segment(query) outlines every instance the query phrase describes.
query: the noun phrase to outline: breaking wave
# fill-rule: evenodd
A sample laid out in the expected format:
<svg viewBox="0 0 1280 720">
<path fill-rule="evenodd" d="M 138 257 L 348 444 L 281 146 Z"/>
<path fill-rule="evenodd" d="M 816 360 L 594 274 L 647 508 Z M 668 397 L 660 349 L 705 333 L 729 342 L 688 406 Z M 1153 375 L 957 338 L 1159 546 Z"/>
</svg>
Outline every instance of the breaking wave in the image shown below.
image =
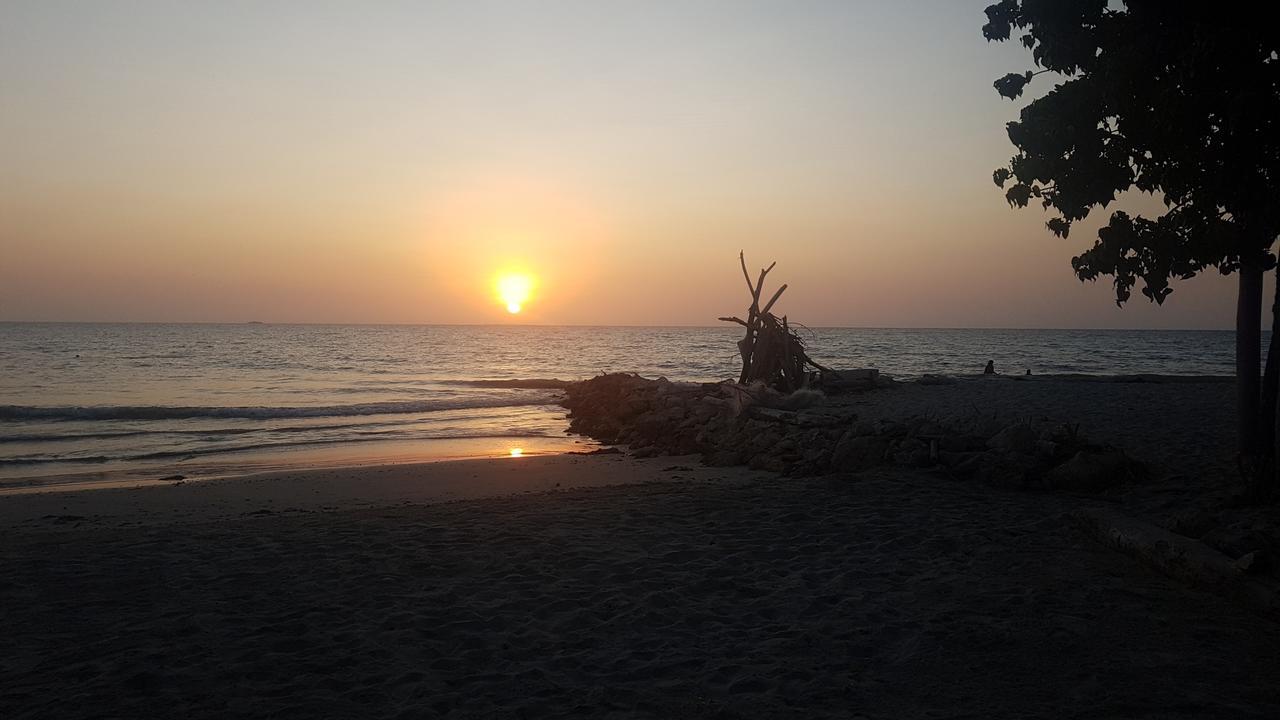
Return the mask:
<svg viewBox="0 0 1280 720">
<path fill-rule="evenodd" d="M 209 406 L 68 406 L 52 407 L 0 405 L 0 420 L 167 420 L 205 418 L 234 419 L 313 418 L 418 413 L 480 408 L 518 407 L 556 404 L 556 397 L 548 395 L 539 397 L 513 398 L 461 398 L 442 400 L 380 402 L 339 405 L 276 407 L 270 406 L 249 406 L 231 407 Z"/>
</svg>

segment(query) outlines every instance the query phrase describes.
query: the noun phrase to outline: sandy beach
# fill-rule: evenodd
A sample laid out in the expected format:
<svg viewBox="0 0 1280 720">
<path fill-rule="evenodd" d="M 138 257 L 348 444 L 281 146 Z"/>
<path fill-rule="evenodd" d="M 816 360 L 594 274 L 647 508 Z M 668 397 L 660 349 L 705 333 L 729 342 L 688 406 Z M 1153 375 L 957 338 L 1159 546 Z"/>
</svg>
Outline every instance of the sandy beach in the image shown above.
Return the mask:
<svg viewBox="0 0 1280 720">
<path fill-rule="evenodd" d="M 568 718 L 1280 720 L 1280 40 L 1262 4 L 1001 0 L 899 3 L 169 2 L 0 2 L 0 720 Z"/>
<path fill-rule="evenodd" d="M 1275 684 L 1280 625 L 1229 600 L 1170 580 L 1084 536 L 1068 515 L 1079 507 L 1116 506 L 1117 499 L 1027 493 L 956 482 L 929 471 L 894 468 L 799 479 L 733 468 L 703 468 L 692 458 L 597 456 L 540 457 L 318 471 L 148 488 L 0 498 L 0 587 L 7 652 L 0 654 L 0 713 L 5 717 L 910 717 L 1274 717 L 1280 710 Z M 860 396 L 868 409 L 890 400 L 911 411 L 913 397 L 959 412 L 972 395 L 1000 387 L 1011 406 L 1032 414 L 1053 408 L 1026 405 L 1037 392 L 1064 413 L 1096 392 L 1134 392 L 1138 405 L 1179 396 L 1217 407 L 1230 386 L 1125 385 L 1067 393 L 1048 382 L 901 388 L 902 393 Z"/>
</svg>

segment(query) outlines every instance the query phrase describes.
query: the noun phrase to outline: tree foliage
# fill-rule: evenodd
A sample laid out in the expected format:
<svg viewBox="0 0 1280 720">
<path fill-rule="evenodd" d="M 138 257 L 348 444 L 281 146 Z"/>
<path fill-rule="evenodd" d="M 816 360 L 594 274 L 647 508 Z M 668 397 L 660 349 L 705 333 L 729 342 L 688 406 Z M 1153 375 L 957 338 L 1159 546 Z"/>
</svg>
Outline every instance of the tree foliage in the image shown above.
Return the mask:
<svg viewBox="0 0 1280 720">
<path fill-rule="evenodd" d="M 1127 0 L 1118 9 L 1104 0 L 1003 0 L 987 8 L 983 32 L 988 41 L 1006 41 L 1016 33 L 1038 69 L 1008 74 L 993 83 L 999 95 L 1016 100 L 1039 74 L 1053 73 L 1062 81 L 1026 106 L 1006 130 L 1018 153 L 992 176 L 1012 207 L 1025 207 L 1034 200 L 1053 213 L 1047 228 L 1062 238 L 1095 207 L 1106 207 L 1131 188 L 1162 197 L 1167 211 L 1152 219 L 1115 211 L 1091 248 L 1073 259 L 1073 269 L 1082 281 L 1113 275 L 1118 304 L 1127 301 L 1139 279 L 1145 296 L 1160 304 L 1171 291 L 1168 282 L 1212 267 L 1229 274 L 1245 263 L 1268 269 L 1276 262 L 1270 248 L 1280 229 L 1280 35 L 1269 21 L 1266 3 L 1173 3 L 1156 0 Z"/>
</svg>

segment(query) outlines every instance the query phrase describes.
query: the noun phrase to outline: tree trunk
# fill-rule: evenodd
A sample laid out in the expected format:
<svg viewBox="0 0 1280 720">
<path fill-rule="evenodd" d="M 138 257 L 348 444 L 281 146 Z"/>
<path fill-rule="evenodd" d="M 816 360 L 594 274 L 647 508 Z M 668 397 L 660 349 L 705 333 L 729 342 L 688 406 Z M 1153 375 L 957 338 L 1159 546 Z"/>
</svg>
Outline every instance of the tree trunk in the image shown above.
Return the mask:
<svg viewBox="0 0 1280 720">
<path fill-rule="evenodd" d="M 1250 466 L 1254 465 L 1258 457 L 1261 438 L 1258 425 L 1260 406 L 1260 375 L 1262 283 L 1263 271 L 1257 263 L 1243 262 L 1238 272 L 1239 286 L 1236 325 L 1236 374 L 1237 378 L 1239 451 L 1243 462 Z"/>
<path fill-rule="evenodd" d="M 1268 499 L 1275 488 L 1280 487 L 1280 461 L 1280 420 L 1277 416 L 1277 402 L 1280 395 L 1280 281 L 1275 290 L 1272 309 L 1272 331 L 1267 353 L 1261 391 L 1261 407 L 1257 428 L 1261 459 L 1250 482 L 1250 494 L 1256 502 Z M 1280 266 L 1275 273 L 1280 277 Z"/>
<path fill-rule="evenodd" d="M 1280 346 L 1280 301 L 1280 284 L 1278 284 L 1275 303 L 1273 307 L 1273 316 L 1267 363 L 1268 370 L 1275 368 L 1276 379 L 1269 388 L 1264 387 L 1264 400 L 1269 408 L 1271 414 L 1262 418 L 1261 433 L 1269 439 L 1269 460 L 1264 473 L 1260 475 L 1254 495 L 1259 502 L 1271 501 L 1280 487 L 1280 414 L 1277 410 L 1280 393 Z M 1280 266 L 1276 274 L 1280 277 Z"/>
</svg>

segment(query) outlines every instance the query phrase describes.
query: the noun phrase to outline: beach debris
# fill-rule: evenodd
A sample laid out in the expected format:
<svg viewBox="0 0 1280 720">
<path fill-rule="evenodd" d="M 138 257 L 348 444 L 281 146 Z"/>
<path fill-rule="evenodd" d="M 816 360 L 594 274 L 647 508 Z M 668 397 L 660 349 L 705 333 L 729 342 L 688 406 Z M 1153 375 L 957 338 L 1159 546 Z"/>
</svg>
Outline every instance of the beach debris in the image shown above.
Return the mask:
<svg viewBox="0 0 1280 720">
<path fill-rule="evenodd" d="M 1109 509 L 1092 508 L 1073 512 L 1072 517 L 1085 533 L 1101 543 L 1131 556 L 1164 574 L 1184 582 L 1231 596 L 1272 617 L 1280 617 L 1280 583 L 1271 578 L 1257 576 L 1253 565 L 1257 558 L 1242 557 L 1233 559 L 1206 544 Z"/>
<path fill-rule="evenodd" d="M 776 266 L 776 262 L 761 270 L 754 284 L 747 268 L 744 253 L 740 252 L 740 264 L 751 298 L 746 320 L 734 316 L 720 317 L 720 321 L 735 323 L 745 328 L 745 335 L 737 344 L 743 362 L 738 383 L 745 386 L 759 381 L 771 388 L 786 392 L 792 392 L 808 386 L 813 378 L 810 367 L 817 371 L 828 370 L 807 356 L 803 341 L 790 325 L 785 315 L 780 318 L 770 311 L 787 288 L 786 284 L 781 285 L 762 306 L 761 301 L 764 282 L 768 273 Z"/>
</svg>

